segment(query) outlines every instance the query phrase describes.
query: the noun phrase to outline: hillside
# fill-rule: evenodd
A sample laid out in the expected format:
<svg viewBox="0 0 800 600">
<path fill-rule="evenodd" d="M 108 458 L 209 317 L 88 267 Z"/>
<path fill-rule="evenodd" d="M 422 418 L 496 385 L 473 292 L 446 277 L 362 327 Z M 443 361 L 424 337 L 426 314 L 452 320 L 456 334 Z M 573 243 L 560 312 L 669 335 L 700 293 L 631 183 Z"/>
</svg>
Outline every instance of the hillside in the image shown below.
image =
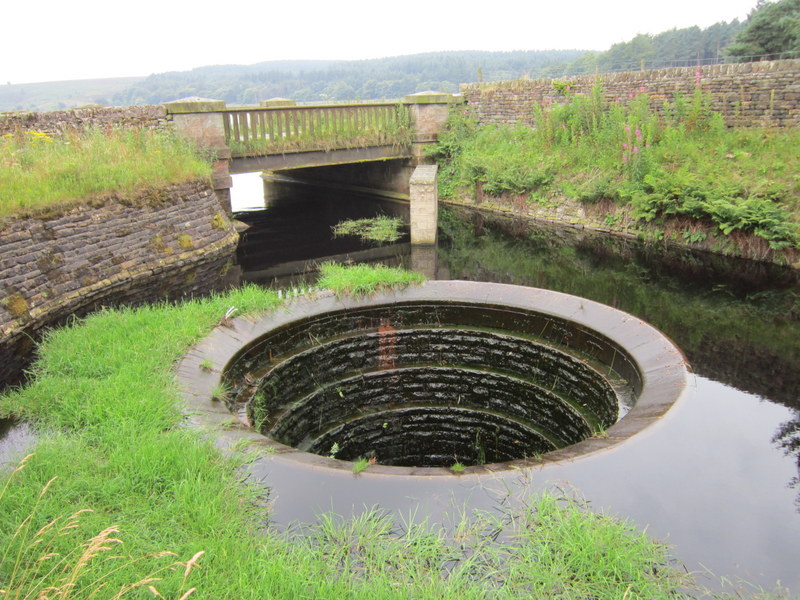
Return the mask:
<svg viewBox="0 0 800 600">
<path fill-rule="evenodd" d="M 109 105 L 113 96 L 145 79 L 145 77 L 128 77 L 124 78 L 95 79 L 0 85 L 0 112 L 20 110 L 32 110 L 43 111 L 67 109 L 89 104 L 98 104 Z"/>
<path fill-rule="evenodd" d="M 356 61 L 284 61 L 264 62 L 247 66 L 235 65 L 197 68 L 187 72 L 172 72 L 153 75 L 114 96 L 113 101 L 118 104 L 152 104 L 189 96 L 200 96 L 224 100 L 230 104 L 251 104 L 270 97 L 288 97 L 302 102 L 393 99 L 412 93 L 432 89 L 447 92 L 457 92 L 459 84 L 482 79 L 497 80 L 539 76 L 547 66 L 575 59 L 584 53 L 578 50 L 554 51 L 483 52 L 479 51 L 441 52 Z"/>
</svg>

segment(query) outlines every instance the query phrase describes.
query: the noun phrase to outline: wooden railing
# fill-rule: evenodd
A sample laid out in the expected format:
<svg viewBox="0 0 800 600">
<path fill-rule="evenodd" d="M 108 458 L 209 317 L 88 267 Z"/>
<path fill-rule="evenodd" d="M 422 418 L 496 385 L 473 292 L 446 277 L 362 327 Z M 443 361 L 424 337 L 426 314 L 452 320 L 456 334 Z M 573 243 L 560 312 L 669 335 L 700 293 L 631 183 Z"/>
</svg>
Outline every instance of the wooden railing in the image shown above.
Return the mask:
<svg viewBox="0 0 800 600">
<path fill-rule="evenodd" d="M 411 143 L 413 135 L 408 109 L 403 104 L 375 104 L 327 105 L 258 108 L 252 107 L 226 109 L 223 113 L 226 141 L 234 157 L 259 156 L 318 150 L 328 150 L 390 145 L 406 145 Z"/>
</svg>

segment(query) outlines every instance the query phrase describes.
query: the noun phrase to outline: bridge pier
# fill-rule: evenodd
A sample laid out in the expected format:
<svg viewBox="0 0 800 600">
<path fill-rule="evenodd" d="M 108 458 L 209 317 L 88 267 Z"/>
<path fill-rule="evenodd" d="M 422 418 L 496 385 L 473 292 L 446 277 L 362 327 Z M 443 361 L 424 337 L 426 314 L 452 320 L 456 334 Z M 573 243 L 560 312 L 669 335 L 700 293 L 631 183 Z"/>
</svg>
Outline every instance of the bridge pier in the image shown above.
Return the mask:
<svg viewBox="0 0 800 600">
<path fill-rule="evenodd" d="M 435 245 L 437 240 L 438 214 L 438 191 L 437 187 L 438 165 L 420 165 L 415 168 L 410 180 L 410 236 L 412 245 Z"/>
</svg>

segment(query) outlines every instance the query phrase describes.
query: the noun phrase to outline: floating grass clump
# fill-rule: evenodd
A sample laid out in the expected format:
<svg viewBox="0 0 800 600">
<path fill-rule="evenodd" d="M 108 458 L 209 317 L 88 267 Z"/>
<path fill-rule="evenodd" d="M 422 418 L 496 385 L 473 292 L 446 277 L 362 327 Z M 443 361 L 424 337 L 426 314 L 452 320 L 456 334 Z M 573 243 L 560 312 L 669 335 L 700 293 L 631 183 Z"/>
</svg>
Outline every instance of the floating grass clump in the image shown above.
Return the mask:
<svg viewBox="0 0 800 600">
<path fill-rule="evenodd" d="M 22 214 L 79 201 L 88 201 L 112 195 L 123 198 L 137 198 L 146 190 L 211 176 L 210 163 L 192 145 L 169 132 L 133 128 L 107 131 L 91 130 L 54 137 L 40 132 L 27 132 L 0 136 L 0 216 Z"/>
<path fill-rule="evenodd" d="M 334 263 L 326 263 L 320 266 L 320 277 L 318 281 L 318 287 L 329 289 L 340 295 L 346 295 L 351 294 L 357 296 L 369 295 L 377 291 L 397 286 L 405 286 L 424 282 L 424 275 L 397 268 L 380 265 L 375 266 L 363 265 L 342 265 Z"/>
<path fill-rule="evenodd" d="M 402 220 L 398 217 L 379 216 L 377 217 L 342 221 L 333 227 L 333 232 L 335 237 L 349 236 L 359 236 L 362 241 L 369 242 L 390 243 L 399 240 L 402 236 L 400 229 L 402 225 Z"/>
</svg>

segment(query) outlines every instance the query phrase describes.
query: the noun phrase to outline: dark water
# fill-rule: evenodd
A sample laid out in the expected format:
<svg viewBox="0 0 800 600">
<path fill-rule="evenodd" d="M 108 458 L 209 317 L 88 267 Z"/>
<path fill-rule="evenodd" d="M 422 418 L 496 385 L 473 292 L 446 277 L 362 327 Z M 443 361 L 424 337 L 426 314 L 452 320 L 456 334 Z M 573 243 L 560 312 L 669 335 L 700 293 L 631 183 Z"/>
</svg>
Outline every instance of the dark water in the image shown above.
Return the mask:
<svg viewBox="0 0 800 600">
<path fill-rule="evenodd" d="M 375 504 L 402 514 L 448 521 L 461 506 L 492 509 L 510 492 L 519 496 L 556 487 L 571 487 L 595 507 L 631 519 L 652 536 L 675 546 L 675 554 L 689 569 L 771 588 L 779 583 L 800 594 L 800 488 L 795 487 L 800 467 L 800 287 L 793 272 L 750 263 L 643 247 L 613 239 L 560 230 L 535 229 L 514 220 L 497 221 L 472 213 L 445 212 L 441 218 L 439 247 L 425 250 L 402 244 L 380 248 L 355 245 L 343 250 L 341 240 L 332 240 L 328 230 L 340 219 L 387 213 L 386 204 L 351 194 L 285 185 L 266 212 L 251 212 L 242 219 L 255 224 L 243 240 L 241 257 L 246 277 L 270 284 L 270 273 L 279 274 L 277 282 L 296 282 L 317 258 L 335 255 L 356 261 L 359 252 L 368 251 L 368 259 L 422 269 L 428 277 L 490 281 L 544 287 L 594 299 L 640 316 L 665 332 L 685 351 L 696 373 L 696 393 L 674 408 L 660 424 L 613 450 L 571 462 L 485 478 L 392 478 L 301 469 L 274 459 L 265 470 L 252 474 L 271 486 L 272 516 L 277 525 L 310 520 L 320 512 L 358 513 Z M 246 175 L 235 179 L 235 206 L 259 204 L 263 190 L 257 176 Z M 719 588 L 719 580 L 709 575 L 705 583 Z M 268 247 L 277 237 L 281 240 L 274 254 Z"/>
</svg>

